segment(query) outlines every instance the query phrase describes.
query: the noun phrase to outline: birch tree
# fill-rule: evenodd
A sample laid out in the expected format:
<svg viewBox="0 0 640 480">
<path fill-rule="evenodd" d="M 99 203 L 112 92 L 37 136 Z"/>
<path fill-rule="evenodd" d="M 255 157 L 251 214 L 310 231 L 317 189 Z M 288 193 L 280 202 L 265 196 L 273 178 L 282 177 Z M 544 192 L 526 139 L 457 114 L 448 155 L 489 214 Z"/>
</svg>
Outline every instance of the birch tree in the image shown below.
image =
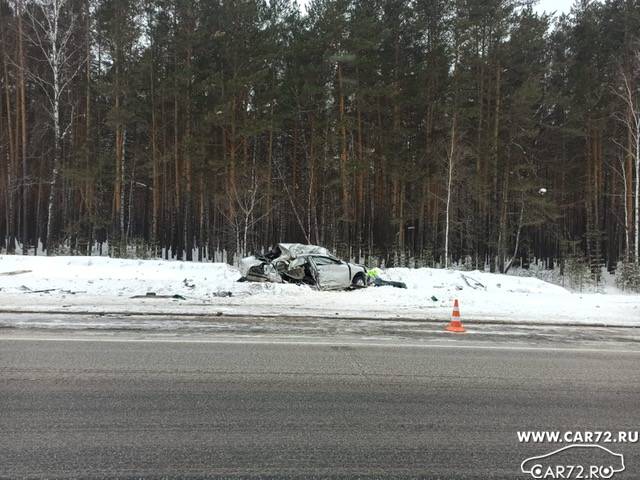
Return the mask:
<svg viewBox="0 0 640 480">
<path fill-rule="evenodd" d="M 39 70 L 31 69 L 27 72 L 30 78 L 42 89 L 46 102 L 45 107 L 49 116 L 54 137 L 54 144 L 51 174 L 49 181 L 49 193 L 47 203 L 47 215 L 45 239 L 45 252 L 50 255 L 54 236 L 55 219 L 57 214 L 56 197 L 61 168 L 61 160 L 62 144 L 70 129 L 73 116 L 73 107 L 69 109 L 67 115 L 63 118 L 63 99 L 75 77 L 80 71 L 86 59 L 78 54 L 82 45 L 72 42 L 77 17 L 72 11 L 67 0 L 38 0 L 33 7 L 25 10 L 31 22 L 31 32 L 27 39 L 41 52 L 44 68 L 40 74 Z"/>
<path fill-rule="evenodd" d="M 451 68 L 451 81 L 452 95 L 451 114 L 450 143 L 446 153 L 447 181 L 447 189 L 445 215 L 444 263 L 444 267 L 448 269 L 449 261 L 449 243 L 451 215 L 451 196 L 452 192 L 455 161 L 458 154 L 457 144 L 458 138 L 458 130 L 457 126 L 458 118 L 458 105 L 459 69 L 460 53 L 463 41 L 461 33 L 461 25 L 457 24 L 454 28 L 454 35 L 455 43 L 453 52 L 454 56 Z M 461 14 L 458 10 L 457 15 Z"/>
<path fill-rule="evenodd" d="M 444 257 L 444 267 L 448 269 L 449 249 L 450 213 L 451 207 L 451 194 L 453 178 L 455 158 L 457 154 L 456 147 L 456 134 L 457 112 L 454 111 L 452 121 L 451 120 L 450 146 L 447 155 L 447 191 L 445 217 L 445 234 Z"/>
<path fill-rule="evenodd" d="M 640 77 L 640 52 L 637 52 L 634 60 L 634 67 L 631 73 L 623 69 L 621 71 L 621 78 L 622 84 L 620 88 L 616 93 L 623 102 L 626 111 L 618 117 L 627 131 L 628 144 L 624 148 L 628 157 L 632 162 L 635 175 L 632 172 L 623 170 L 625 185 L 625 190 L 627 187 L 628 176 L 635 177 L 634 195 L 634 226 L 633 230 L 634 234 L 634 250 L 633 254 L 635 263 L 639 263 L 640 259 L 640 149 L 640 85 L 638 85 L 638 77 Z M 629 208 L 625 204 L 625 209 Z"/>
</svg>

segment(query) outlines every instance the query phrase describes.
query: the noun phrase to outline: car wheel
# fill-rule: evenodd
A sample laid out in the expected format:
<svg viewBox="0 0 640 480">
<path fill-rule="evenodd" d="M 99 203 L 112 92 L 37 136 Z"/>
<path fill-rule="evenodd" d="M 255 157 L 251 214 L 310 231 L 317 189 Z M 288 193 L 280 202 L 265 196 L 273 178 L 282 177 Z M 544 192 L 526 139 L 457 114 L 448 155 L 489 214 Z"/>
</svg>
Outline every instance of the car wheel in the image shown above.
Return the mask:
<svg viewBox="0 0 640 480">
<path fill-rule="evenodd" d="M 356 287 L 362 288 L 366 286 L 366 280 L 364 276 L 364 274 L 360 273 L 354 277 L 352 284 L 355 288 Z"/>
</svg>

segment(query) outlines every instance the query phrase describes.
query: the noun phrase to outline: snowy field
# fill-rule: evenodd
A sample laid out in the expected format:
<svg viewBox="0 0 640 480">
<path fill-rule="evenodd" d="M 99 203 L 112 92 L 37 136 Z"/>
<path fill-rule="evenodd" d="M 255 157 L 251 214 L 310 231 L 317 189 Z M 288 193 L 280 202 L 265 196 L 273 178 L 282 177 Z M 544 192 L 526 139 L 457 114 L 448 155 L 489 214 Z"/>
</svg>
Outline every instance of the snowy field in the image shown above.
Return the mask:
<svg viewBox="0 0 640 480">
<path fill-rule="evenodd" d="M 237 282 L 240 275 L 237 269 L 224 263 L 205 263 L 153 260 L 125 260 L 102 257 L 45 257 L 0 255 L 0 311 L 37 311 L 109 313 L 159 313 L 174 314 L 322 316 L 327 317 L 428 320 L 448 320 L 454 299 L 459 298 L 463 322 L 490 320 L 531 323 L 572 323 L 620 325 L 640 325 L 640 295 L 572 293 L 558 286 L 533 278 L 485 273 L 423 268 L 419 269 L 395 268 L 384 270 L 382 275 L 385 279 L 406 282 L 407 290 L 390 287 L 373 287 L 354 291 L 320 292 L 306 286 Z M 160 295 L 179 295 L 185 299 L 163 298 L 130 298 L 150 292 Z"/>
</svg>

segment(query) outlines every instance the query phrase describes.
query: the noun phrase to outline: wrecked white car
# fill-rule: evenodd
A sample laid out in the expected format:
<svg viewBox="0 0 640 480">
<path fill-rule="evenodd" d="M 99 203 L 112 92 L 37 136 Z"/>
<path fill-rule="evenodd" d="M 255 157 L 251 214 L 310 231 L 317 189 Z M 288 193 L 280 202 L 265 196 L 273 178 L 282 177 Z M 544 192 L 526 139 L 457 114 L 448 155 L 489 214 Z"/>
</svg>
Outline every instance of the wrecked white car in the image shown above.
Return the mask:
<svg viewBox="0 0 640 480">
<path fill-rule="evenodd" d="M 295 244 L 284 244 L 279 244 L 270 252 L 264 255 L 257 255 L 244 258 L 240 261 L 241 281 L 288 283 L 307 284 L 322 290 L 332 290 L 352 288 L 361 288 L 367 286 L 367 269 L 363 266 L 343 261 L 330 254 L 326 248 L 313 245 Z"/>
</svg>

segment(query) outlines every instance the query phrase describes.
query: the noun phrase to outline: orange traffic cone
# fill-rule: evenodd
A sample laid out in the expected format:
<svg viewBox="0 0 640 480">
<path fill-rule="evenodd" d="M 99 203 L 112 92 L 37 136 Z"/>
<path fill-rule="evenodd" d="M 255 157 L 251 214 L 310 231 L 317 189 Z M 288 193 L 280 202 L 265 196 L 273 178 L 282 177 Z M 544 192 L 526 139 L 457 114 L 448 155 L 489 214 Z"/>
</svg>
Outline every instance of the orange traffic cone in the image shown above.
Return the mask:
<svg viewBox="0 0 640 480">
<path fill-rule="evenodd" d="M 449 324 L 446 328 L 447 331 L 453 332 L 457 332 L 461 333 L 466 331 L 460 319 L 459 301 L 455 298 L 454 305 L 451 320 Z"/>
</svg>

